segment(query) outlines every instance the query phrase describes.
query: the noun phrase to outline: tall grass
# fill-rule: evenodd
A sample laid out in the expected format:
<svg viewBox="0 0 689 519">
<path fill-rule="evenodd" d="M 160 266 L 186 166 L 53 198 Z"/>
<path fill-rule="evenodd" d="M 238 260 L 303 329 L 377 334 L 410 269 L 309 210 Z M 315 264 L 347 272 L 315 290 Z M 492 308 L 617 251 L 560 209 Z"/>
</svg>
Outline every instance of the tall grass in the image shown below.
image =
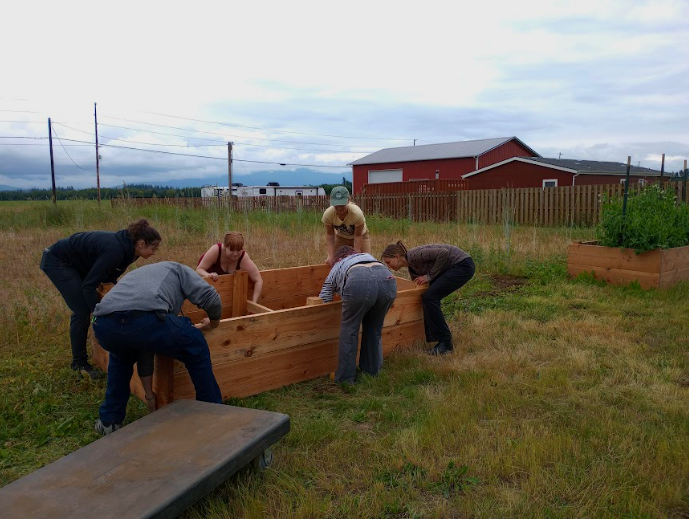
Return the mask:
<svg viewBox="0 0 689 519">
<path fill-rule="evenodd" d="M 323 378 L 231 402 L 236 405 L 279 411 L 291 416 L 292 430 L 275 448 L 275 465 L 265 473 L 241 472 L 184 514 L 187 518 L 235 517 L 688 517 L 689 507 L 689 285 L 661 291 L 603 286 L 587 278 L 566 279 L 565 246 L 573 239 L 591 239 L 594 230 L 418 223 L 368 216 L 376 256 L 387 244 L 402 238 L 408 246 L 437 242 L 453 243 L 469 251 L 477 262 L 477 275 L 463 290 L 443 301 L 458 348 L 453 355 L 437 359 L 425 356 L 423 344 L 389 357 L 379 378 L 364 377 L 353 389 L 342 389 Z M 243 231 L 249 252 L 261 269 L 323 262 L 327 252 L 319 213 L 232 213 L 164 207 L 100 209 L 93 203 L 69 202 L 53 207 L 47 203 L 0 205 L 0 411 L 0 484 L 6 484 L 98 438 L 92 428 L 105 386 L 69 371 L 68 312 L 57 291 L 38 269 L 42 249 L 59 238 L 86 229 L 120 229 L 139 216 L 147 216 L 164 236 L 163 246 L 151 261 L 173 260 L 194 266 L 200 255 L 229 229 Z M 128 420 L 145 415 L 144 405 L 131 399 Z"/>
</svg>

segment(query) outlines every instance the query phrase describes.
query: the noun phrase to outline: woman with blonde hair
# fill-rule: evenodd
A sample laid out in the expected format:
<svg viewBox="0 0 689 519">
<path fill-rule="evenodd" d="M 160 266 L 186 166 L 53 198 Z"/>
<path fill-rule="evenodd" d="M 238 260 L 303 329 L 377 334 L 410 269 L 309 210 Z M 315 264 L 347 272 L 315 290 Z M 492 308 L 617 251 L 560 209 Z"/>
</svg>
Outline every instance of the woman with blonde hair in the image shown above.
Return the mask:
<svg viewBox="0 0 689 519">
<path fill-rule="evenodd" d="M 246 271 L 254 285 L 252 300 L 256 304 L 261 294 L 263 281 L 258 268 L 244 249 L 244 238 L 241 232 L 231 231 L 226 234 L 222 243 L 217 243 L 210 247 L 206 253 L 200 258 L 196 268 L 197 273 L 203 277 L 217 282 L 218 275 L 231 274 L 238 270 Z"/>
<path fill-rule="evenodd" d="M 433 244 L 420 246 L 408 250 L 401 241 L 388 245 L 383 252 L 382 257 L 387 266 L 395 271 L 407 266 L 411 278 L 418 285 L 428 284 L 429 288 L 422 295 L 426 342 L 438 342 L 428 353 L 432 355 L 443 355 L 453 350 L 452 335 L 441 309 L 441 300 L 468 282 L 475 274 L 475 264 L 468 253 L 454 246 L 446 244 Z"/>
</svg>

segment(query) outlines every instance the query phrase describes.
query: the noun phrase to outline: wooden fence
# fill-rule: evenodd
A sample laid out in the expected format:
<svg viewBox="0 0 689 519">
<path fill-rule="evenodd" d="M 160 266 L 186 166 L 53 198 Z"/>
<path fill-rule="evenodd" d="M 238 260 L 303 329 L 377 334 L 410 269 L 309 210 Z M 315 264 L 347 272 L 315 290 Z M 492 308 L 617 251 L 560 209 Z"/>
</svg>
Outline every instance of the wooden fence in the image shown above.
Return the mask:
<svg viewBox="0 0 689 519">
<path fill-rule="evenodd" d="M 561 226 L 566 225 L 589 226 L 595 225 L 599 222 L 603 195 L 622 196 L 625 188 L 622 184 L 604 185 L 573 186 L 554 188 L 527 188 L 420 193 L 390 194 L 355 196 L 354 200 L 366 214 L 377 214 L 393 218 L 414 221 L 450 221 L 501 224 L 507 222 L 511 224 L 546 226 Z M 309 196 L 301 197 L 279 196 L 275 197 L 205 198 L 134 198 L 112 199 L 112 206 L 124 204 L 138 206 L 157 204 L 185 207 L 214 207 L 240 212 L 250 211 L 287 212 L 306 210 L 322 213 L 329 205 L 329 196 Z M 683 193 L 683 184 L 679 182 L 669 182 L 664 186 L 675 190 L 678 199 L 689 203 L 689 189 Z M 641 187 L 637 184 L 631 184 L 630 193 L 637 192 Z"/>
</svg>

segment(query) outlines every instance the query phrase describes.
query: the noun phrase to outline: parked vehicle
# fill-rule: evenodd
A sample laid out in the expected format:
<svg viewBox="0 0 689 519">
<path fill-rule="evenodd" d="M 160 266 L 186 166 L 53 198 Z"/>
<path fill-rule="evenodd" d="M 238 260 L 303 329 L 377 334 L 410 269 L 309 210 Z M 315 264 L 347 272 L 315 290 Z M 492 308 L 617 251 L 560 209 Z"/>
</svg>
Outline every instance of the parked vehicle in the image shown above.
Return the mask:
<svg viewBox="0 0 689 519">
<path fill-rule="evenodd" d="M 326 193 L 322 187 L 310 186 L 281 186 L 277 185 L 257 186 L 251 186 L 237 185 L 233 184 L 232 189 L 232 196 L 242 197 L 267 196 L 265 197 L 284 196 L 324 196 Z M 229 195 L 229 189 L 226 187 L 212 186 L 208 185 L 201 188 L 201 197 L 207 198 L 225 197 Z M 277 184 L 275 181 L 268 184 Z"/>
</svg>

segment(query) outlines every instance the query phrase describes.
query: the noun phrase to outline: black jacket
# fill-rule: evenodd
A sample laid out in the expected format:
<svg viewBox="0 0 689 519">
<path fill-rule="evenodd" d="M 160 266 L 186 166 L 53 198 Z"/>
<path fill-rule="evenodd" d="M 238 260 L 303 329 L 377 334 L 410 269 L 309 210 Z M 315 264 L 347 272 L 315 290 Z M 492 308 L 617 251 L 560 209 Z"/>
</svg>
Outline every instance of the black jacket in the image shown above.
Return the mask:
<svg viewBox="0 0 689 519">
<path fill-rule="evenodd" d="M 50 252 L 60 261 L 76 269 L 83 279 L 82 287 L 84 296 L 92 312 L 99 300 L 96 290 L 100 283 L 116 283 L 118 277 L 124 273 L 130 264 L 136 261 L 135 246 L 127 230 L 121 230 L 116 232 L 96 231 L 77 233 L 67 238 L 60 240 L 50 247 Z"/>
</svg>

